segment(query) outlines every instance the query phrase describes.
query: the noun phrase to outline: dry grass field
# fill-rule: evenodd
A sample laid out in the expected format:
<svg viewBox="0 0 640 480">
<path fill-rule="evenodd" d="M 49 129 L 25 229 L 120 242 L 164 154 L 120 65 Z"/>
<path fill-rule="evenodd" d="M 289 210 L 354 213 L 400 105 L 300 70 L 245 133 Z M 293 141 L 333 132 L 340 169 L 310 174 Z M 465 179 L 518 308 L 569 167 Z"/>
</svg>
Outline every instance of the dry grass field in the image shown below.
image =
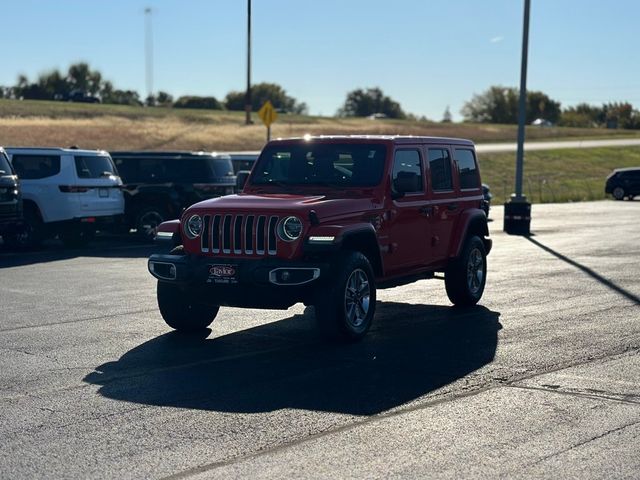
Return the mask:
<svg viewBox="0 0 640 480">
<path fill-rule="evenodd" d="M 173 150 L 258 150 L 265 144 L 266 130 L 255 113 L 253 117 L 255 125 L 244 126 L 244 112 L 235 112 L 118 106 L 39 101 L 0 100 L 0 145 L 27 146 L 62 146 L 77 145 L 84 148 L 112 150 L 120 149 Z M 516 141 L 516 127 L 512 125 L 495 125 L 388 120 L 348 119 L 281 114 L 272 128 L 272 138 L 311 134 L 392 134 L 446 136 L 469 138 L 478 143 Z M 554 128 L 528 127 L 526 139 L 587 138 L 603 138 L 638 136 L 639 133 L 600 129 Z"/>
<path fill-rule="evenodd" d="M 77 145 L 83 148 L 114 150 L 196 150 L 215 151 L 260 150 L 265 143 L 266 131 L 257 115 L 253 115 L 254 125 L 244 126 L 244 112 L 235 112 L 97 105 L 61 102 L 0 100 L 0 146 L 64 146 Z M 525 194 L 536 203 L 594 200 L 604 198 L 604 178 L 615 167 L 640 166 L 640 147 L 620 148 L 585 149 L 528 152 L 525 161 Z M 386 120 L 351 119 L 289 115 L 281 115 L 272 128 L 272 138 L 311 134 L 396 134 L 459 137 L 473 139 L 476 143 L 499 142 L 515 142 L 517 128 L 512 125 L 496 125 Z M 491 185 L 495 203 L 502 203 L 513 190 L 515 153 L 487 153 L 480 155 L 483 180 Z M 527 140 L 638 137 L 640 132 L 593 129 L 527 127 Z"/>
</svg>

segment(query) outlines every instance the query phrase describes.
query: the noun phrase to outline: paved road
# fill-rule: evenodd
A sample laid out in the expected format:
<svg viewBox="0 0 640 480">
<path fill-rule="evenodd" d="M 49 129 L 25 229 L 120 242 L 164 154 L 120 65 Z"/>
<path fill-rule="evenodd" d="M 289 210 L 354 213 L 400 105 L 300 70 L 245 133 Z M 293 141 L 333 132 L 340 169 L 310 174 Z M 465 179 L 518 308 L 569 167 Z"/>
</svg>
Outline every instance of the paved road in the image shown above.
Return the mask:
<svg viewBox="0 0 640 480">
<path fill-rule="evenodd" d="M 634 146 L 640 146 L 640 139 L 612 139 L 594 140 L 552 141 L 541 141 L 525 142 L 525 151 L 546 150 L 585 148 L 623 147 Z M 476 150 L 480 153 L 515 152 L 517 149 L 517 143 L 490 143 L 485 144 L 480 144 L 476 145 Z"/>
<path fill-rule="evenodd" d="M 19 257 L 0 253 L 0 434 L 0 477 L 5 478 L 260 478 L 517 477 L 636 478 L 640 469 L 640 281 L 639 202 L 600 202 L 559 205 L 534 205 L 533 237 L 510 237 L 501 232 L 500 208 L 492 209 L 494 246 L 483 306 L 462 311 L 449 306 L 441 281 L 433 280 L 381 292 L 375 326 L 364 342 L 351 346 L 328 346 L 315 340 L 310 313 L 301 306 L 282 311 L 223 309 L 208 337 L 184 337 L 168 332 L 155 308 L 154 283 L 145 270 L 147 247 L 66 251 L 54 245 L 43 252 Z"/>
</svg>

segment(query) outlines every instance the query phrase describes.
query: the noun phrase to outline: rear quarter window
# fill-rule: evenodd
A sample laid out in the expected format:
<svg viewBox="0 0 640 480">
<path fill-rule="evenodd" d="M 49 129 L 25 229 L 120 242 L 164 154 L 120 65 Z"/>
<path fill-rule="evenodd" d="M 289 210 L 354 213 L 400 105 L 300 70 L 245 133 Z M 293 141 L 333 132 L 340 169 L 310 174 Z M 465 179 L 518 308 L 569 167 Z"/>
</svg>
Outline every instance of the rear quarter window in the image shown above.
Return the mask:
<svg viewBox="0 0 640 480">
<path fill-rule="evenodd" d="M 454 151 L 454 159 L 457 164 L 460 184 L 460 189 L 476 189 L 480 187 L 480 181 L 474 153 L 471 149 L 466 149 L 456 148 Z"/>
<path fill-rule="evenodd" d="M 50 155 L 33 155 L 17 154 L 12 156 L 12 163 L 17 175 L 22 179 L 41 179 L 57 175 L 60 171 L 60 156 Z"/>
<path fill-rule="evenodd" d="M 79 178 L 86 178 L 95 179 L 117 174 L 110 157 L 106 156 L 76 156 L 75 161 L 76 171 Z"/>
</svg>

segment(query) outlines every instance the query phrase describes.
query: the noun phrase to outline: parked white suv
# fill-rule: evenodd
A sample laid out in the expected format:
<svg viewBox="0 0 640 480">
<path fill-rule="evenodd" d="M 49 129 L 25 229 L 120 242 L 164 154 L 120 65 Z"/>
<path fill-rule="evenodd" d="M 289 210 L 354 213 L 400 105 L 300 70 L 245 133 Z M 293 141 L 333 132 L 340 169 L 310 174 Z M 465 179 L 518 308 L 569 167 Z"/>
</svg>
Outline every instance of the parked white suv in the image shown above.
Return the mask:
<svg viewBox="0 0 640 480">
<path fill-rule="evenodd" d="M 112 160 L 108 153 L 104 151 L 54 148 L 6 148 L 6 152 L 21 182 L 24 205 L 25 232 L 6 239 L 8 243 L 16 246 L 31 247 L 38 245 L 44 238 L 58 235 L 65 244 L 71 246 L 79 246 L 84 244 L 94 235 L 96 230 L 108 229 L 123 221 L 124 200 L 121 188 L 122 183 Z"/>
</svg>

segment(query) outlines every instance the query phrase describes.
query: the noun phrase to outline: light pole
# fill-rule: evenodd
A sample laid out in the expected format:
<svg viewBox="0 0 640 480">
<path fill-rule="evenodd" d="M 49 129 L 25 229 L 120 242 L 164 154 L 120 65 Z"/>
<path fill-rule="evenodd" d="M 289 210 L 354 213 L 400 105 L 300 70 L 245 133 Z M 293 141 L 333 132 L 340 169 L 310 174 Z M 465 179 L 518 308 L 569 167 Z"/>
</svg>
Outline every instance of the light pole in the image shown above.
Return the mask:
<svg viewBox="0 0 640 480">
<path fill-rule="evenodd" d="M 530 0 L 524 0 L 523 39 L 522 45 L 521 76 L 519 96 L 519 109 L 515 183 L 515 192 L 511 197 L 509 202 L 505 202 L 503 230 L 507 233 L 521 235 L 529 235 L 530 231 L 531 211 L 531 205 L 523 194 L 523 174 L 524 152 L 525 125 L 526 119 L 526 84 L 527 74 L 528 52 L 529 21 L 530 13 Z"/>
<path fill-rule="evenodd" d="M 247 82 L 245 98 L 245 109 L 246 117 L 245 121 L 246 125 L 251 124 L 252 99 L 251 96 L 251 0 L 247 0 Z"/>
<path fill-rule="evenodd" d="M 153 45 L 152 22 L 152 10 L 150 7 L 146 7 L 144 11 L 145 15 L 145 67 L 146 79 L 147 97 L 150 97 L 153 93 Z"/>
</svg>

